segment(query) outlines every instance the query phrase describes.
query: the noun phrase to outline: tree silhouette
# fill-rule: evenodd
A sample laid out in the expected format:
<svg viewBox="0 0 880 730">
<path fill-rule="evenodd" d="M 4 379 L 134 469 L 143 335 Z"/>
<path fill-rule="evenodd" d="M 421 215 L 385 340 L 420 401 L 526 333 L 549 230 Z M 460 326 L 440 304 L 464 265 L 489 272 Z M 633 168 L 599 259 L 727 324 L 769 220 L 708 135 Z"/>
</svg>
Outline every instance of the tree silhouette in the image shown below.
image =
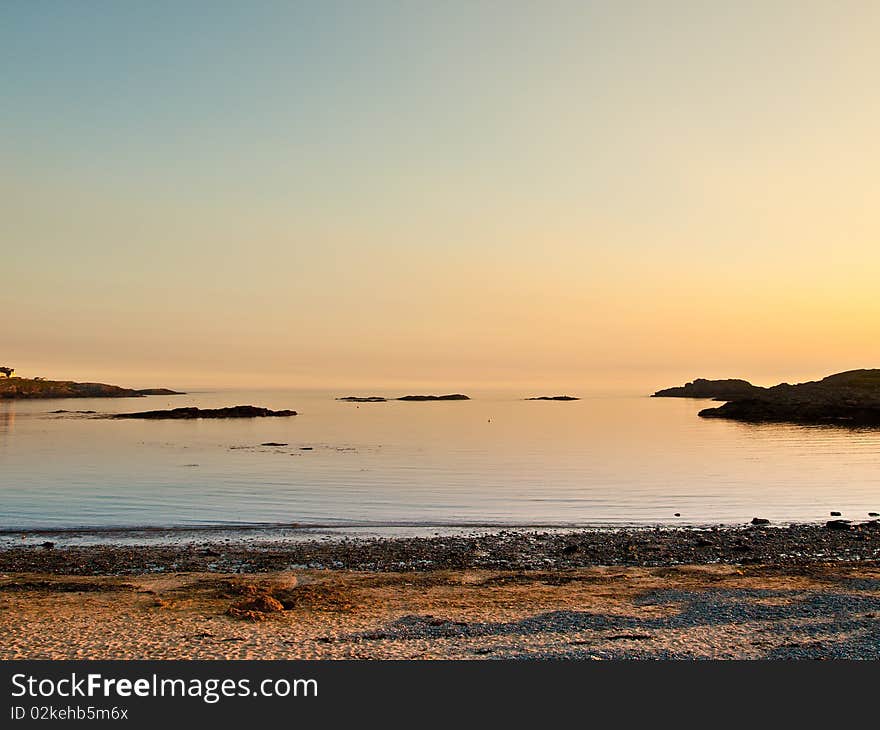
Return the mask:
<svg viewBox="0 0 880 730">
<path fill-rule="evenodd" d="M 0 373 L 1 373 L 5 374 L 7 378 L 11 377 L 14 372 L 14 368 L 6 367 L 0 367 Z"/>
</svg>

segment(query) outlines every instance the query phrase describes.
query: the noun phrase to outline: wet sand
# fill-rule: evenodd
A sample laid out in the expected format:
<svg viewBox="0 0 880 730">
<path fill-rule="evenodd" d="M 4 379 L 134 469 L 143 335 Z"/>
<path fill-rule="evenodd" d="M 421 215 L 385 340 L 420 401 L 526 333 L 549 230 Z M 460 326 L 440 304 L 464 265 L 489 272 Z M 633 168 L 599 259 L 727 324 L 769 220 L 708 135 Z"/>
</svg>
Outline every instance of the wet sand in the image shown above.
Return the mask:
<svg viewBox="0 0 880 730">
<path fill-rule="evenodd" d="M 238 542 L 165 546 L 7 547 L 0 551 L 0 658 L 202 659 L 355 658 L 569 658 L 592 659 L 639 658 L 880 658 L 880 530 L 871 524 L 847 530 L 805 525 L 788 528 L 580 531 L 562 534 L 512 533 L 463 537 L 320 541 L 283 544 Z"/>
</svg>

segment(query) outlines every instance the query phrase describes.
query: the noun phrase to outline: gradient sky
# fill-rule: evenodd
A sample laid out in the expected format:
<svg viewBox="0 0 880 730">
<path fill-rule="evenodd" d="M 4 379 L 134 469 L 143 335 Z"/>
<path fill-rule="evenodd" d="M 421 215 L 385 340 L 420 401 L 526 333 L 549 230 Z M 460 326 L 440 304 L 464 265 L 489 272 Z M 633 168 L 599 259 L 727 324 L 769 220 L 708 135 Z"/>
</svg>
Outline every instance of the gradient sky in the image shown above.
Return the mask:
<svg viewBox="0 0 880 730">
<path fill-rule="evenodd" d="M 162 2 L 64 2 L 10 0 L 0 3 L 0 307 L 0 359 L 28 374 L 144 385 L 356 387 L 422 384 L 453 389 L 496 384 L 575 390 L 600 385 L 654 389 L 698 376 L 800 381 L 847 368 L 880 366 L 880 6 L 877 2 Z"/>
</svg>

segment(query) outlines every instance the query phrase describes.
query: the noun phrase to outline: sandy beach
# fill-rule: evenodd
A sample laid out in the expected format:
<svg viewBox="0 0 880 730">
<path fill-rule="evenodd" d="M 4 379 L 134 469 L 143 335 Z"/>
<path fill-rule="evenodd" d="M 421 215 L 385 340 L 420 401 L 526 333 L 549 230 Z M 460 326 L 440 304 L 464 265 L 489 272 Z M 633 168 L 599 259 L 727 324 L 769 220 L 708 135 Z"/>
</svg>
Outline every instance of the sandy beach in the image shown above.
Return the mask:
<svg viewBox="0 0 880 730">
<path fill-rule="evenodd" d="M 880 658 L 880 568 L 874 559 L 873 530 L 837 530 L 815 525 L 798 528 L 653 531 L 614 531 L 602 542 L 590 531 L 558 535 L 494 535 L 475 538 L 369 541 L 256 547 L 249 545 L 153 547 L 7 548 L 0 553 L 0 658 L 192 659 L 364 659 L 514 658 L 645 659 Z M 613 549 L 650 540 L 655 549 L 638 553 L 623 547 L 629 564 L 601 564 L 586 546 L 603 544 Z M 708 558 L 674 564 L 691 554 L 682 547 L 699 541 Z M 436 567 L 425 566 L 423 555 L 434 550 Z M 241 560 L 234 572 L 217 562 Z M 520 553 L 531 542 L 545 547 Z"/>
</svg>

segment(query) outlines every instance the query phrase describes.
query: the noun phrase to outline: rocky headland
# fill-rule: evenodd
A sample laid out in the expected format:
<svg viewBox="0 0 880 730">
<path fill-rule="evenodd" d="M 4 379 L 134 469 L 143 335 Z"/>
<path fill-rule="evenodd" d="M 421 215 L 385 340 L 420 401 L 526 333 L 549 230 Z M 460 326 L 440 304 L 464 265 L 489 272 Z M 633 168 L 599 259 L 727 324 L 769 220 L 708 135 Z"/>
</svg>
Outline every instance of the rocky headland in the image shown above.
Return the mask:
<svg viewBox="0 0 880 730">
<path fill-rule="evenodd" d="M 758 396 L 733 400 L 719 407 L 700 411 L 699 416 L 706 418 L 724 418 L 749 422 L 784 422 L 819 425 L 880 426 L 880 369 L 868 370 L 859 370 L 836 374 L 823 379 L 794 385 L 782 384 L 767 389 Z"/>
<path fill-rule="evenodd" d="M 176 391 L 161 388 L 141 389 L 131 389 L 118 386 L 99 383 L 82 383 L 71 381 L 58 381 L 12 377 L 10 378 L 0 378 L 0 399 L 27 399 L 139 397 L 154 395 L 178 395 L 183 394 Z"/>
<path fill-rule="evenodd" d="M 681 387 L 656 392 L 653 397 L 706 397 L 728 401 L 724 405 L 699 411 L 702 418 L 721 418 L 755 423 L 770 422 L 783 422 L 814 425 L 880 426 L 880 369 L 862 369 L 835 374 L 818 381 L 812 381 L 793 385 L 784 383 L 768 388 L 753 386 L 745 381 L 718 381 L 698 380 Z M 733 384 L 738 384 L 731 387 L 722 384 Z"/>
</svg>

